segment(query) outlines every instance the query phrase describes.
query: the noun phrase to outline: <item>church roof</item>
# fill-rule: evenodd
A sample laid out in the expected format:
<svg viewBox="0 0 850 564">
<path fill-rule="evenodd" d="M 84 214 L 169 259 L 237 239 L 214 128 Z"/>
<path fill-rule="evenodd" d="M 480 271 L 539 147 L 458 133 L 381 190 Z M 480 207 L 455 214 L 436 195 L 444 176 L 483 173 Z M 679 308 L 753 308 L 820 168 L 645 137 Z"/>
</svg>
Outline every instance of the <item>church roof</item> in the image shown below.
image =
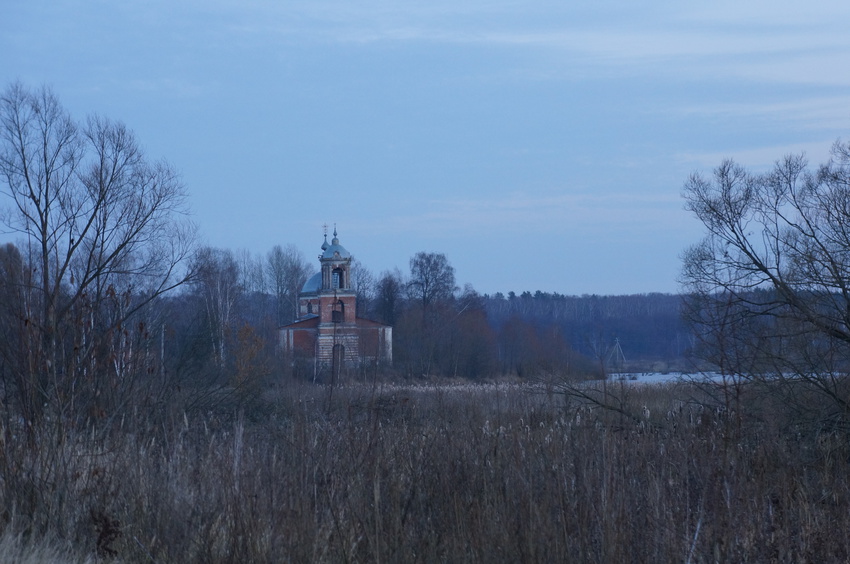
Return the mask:
<svg viewBox="0 0 850 564">
<path fill-rule="evenodd" d="M 315 329 L 319 326 L 320 319 L 318 315 L 311 315 L 306 318 L 294 321 L 286 325 L 279 327 L 282 329 Z"/>
<path fill-rule="evenodd" d="M 294 321 L 286 325 L 281 326 L 280 329 L 317 329 L 320 322 L 320 316 L 313 314 L 306 317 L 306 318 Z M 365 328 L 376 328 L 391 327 L 391 326 L 372 320 L 364 318 L 356 317 L 354 323 L 355 326 L 362 329 Z"/>
<path fill-rule="evenodd" d="M 322 259 L 330 259 L 339 258 L 344 259 L 351 258 L 350 253 L 340 244 L 337 235 L 336 227 L 334 230 L 334 236 L 330 245 L 327 245 L 327 240 L 322 246 L 323 251 Z"/>
<path fill-rule="evenodd" d="M 301 292 L 302 294 L 307 293 L 317 293 L 321 289 L 322 275 L 320 271 L 312 276 L 306 281 L 302 287 Z"/>
</svg>

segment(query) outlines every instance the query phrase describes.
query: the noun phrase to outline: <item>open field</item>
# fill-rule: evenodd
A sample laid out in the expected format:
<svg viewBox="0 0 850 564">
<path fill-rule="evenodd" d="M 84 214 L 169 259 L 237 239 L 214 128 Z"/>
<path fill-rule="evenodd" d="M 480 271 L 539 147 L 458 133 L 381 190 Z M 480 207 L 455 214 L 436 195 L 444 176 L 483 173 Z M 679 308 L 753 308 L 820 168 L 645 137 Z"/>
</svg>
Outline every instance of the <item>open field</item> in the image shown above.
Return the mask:
<svg viewBox="0 0 850 564">
<path fill-rule="evenodd" d="M 193 562 L 640 562 L 844 561 L 850 557 L 850 453 L 845 436 L 800 424 L 778 406 L 766 405 L 755 415 L 726 408 L 692 385 L 629 386 L 623 383 L 607 383 L 603 394 L 580 398 L 571 386 L 554 381 L 536 384 L 456 384 L 358 386 L 331 388 L 295 384 L 279 387 L 239 413 L 211 409 L 204 413 L 128 414 L 121 428 L 106 434 L 66 431 L 59 437 L 48 424 L 30 444 L 12 423 L 5 423 L 0 468 L 5 539 L 0 544 L 0 556 L 6 562 L 52 561 Z"/>
</svg>

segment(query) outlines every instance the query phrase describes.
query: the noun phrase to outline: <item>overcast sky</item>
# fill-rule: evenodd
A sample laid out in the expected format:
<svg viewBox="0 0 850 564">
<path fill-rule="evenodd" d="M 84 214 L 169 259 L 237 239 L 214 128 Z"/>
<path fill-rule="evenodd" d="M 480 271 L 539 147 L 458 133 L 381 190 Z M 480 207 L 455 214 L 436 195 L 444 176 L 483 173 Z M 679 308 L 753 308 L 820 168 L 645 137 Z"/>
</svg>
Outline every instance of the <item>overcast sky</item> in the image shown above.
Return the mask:
<svg viewBox="0 0 850 564">
<path fill-rule="evenodd" d="M 407 273 L 409 258 L 418 251 L 445 252 L 459 279 L 483 293 L 544 290 L 570 294 L 676 292 L 681 252 L 701 237 L 701 227 L 682 209 L 681 188 L 689 172 L 710 170 L 728 156 L 758 171 L 786 153 L 805 151 L 812 164 L 825 160 L 835 139 L 850 132 L 850 2 L 751 1 L 675 2 L 440 0 L 417 2 L 314 0 L 3 0 L 0 30 L 0 87 L 18 79 L 28 86 L 50 85 L 76 118 L 96 113 L 126 122 L 152 157 L 165 157 L 182 172 L 197 224 L 207 245 L 265 254 L 274 244 L 296 244 L 311 261 L 320 251 L 323 224 L 338 225 L 341 243 L 375 273 L 396 267 Z"/>
</svg>

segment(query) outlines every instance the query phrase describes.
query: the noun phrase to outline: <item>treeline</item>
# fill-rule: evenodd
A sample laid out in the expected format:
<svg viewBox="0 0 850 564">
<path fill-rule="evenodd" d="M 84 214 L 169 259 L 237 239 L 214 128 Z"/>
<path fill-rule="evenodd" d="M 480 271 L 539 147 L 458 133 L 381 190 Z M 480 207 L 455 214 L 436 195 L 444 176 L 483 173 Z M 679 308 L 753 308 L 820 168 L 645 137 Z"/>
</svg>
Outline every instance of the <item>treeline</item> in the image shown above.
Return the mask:
<svg viewBox="0 0 850 564">
<path fill-rule="evenodd" d="M 533 294 L 526 291 L 519 295 L 509 292 L 506 296 L 500 293 L 487 297 L 486 306 L 491 323 L 499 327 L 513 319 L 521 319 L 540 327 L 557 327 L 577 351 L 589 357 L 615 360 L 617 356 L 614 346 L 618 342 L 627 365 L 638 364 L 648 369 L 653 362 L 660 366 L 677 363 L 684 357 L 693 343 L 692 334 L 682 318 L 682 299 L 680 295 L 657 293 L 610 296 L 591 295 L 573 296 L 538 291 Z"/>
<path fill-rule="evenodd" d="M 211 402 L 250 402 L 271 379 L 292 377 L 310 382 L 315 375 L 312 369 L 283 357 L 278 345 L 278 328 L 295 319 L 300 289 L 315 269 L 301 252 L 291 246 L 274 246 L 266 255 L 204 247 L 194 250 L 186 264 L 187 274 L 172 292 L 151 294 L 133 292 L 132 277 L 126 285 L 102 284 L 99 289 L 74 293 L 70 283 L 61 284 L 53 300 L 62 314 L 53 321 L 44 314 L 47 297 L 34 277 L 33 252 L 8 244 L 0 249 L 0 268 L 4 283 L 0 289 L 0 372 L 6 401 L 18 406 L 28 420 L 39 420 L 44 405 L 93 419 L 113 413 L 129 400 L 152 406 L 173 398 L 176 390 L 187 395 L 183 403 L 202 409 Z M 586 379 L 624 370 L 674 370 L 691 341 L 680 315 L 680 298 L 674 295 L 576 296 L 542 293 L 480 295 L 470 284 L 458 289 L 453 268 L 445 254 L 420 252 L 411 258 L 407 274 L 397 269 L 376 275 L 355 260 L 351 274 L 360 316 L 394 326 L 394 365 L 377 368 L 365 365 L 348 371 L 349 379 L 447 377 L 477 380 L 501 377 Z"/>
<path fill-rule="evenodd" d="M 358 316 L 394 326 L 394 366 L 387 367 L 395 376 L 414 377 L 442 376 L 475 379 L 509 376 L 532 378 L 547 376 L 598 377 L 607 372 L 625 370 L 668 370 L 678 366 L 692 340 L 681 317 L 679 296 L 667 294 L 616 296 L 570 296 L 538 292 L 481 295 L 469 283 L 461 289 L 456 284 L 454 270 L 445 254 L 421 252 L 411 258 L 408 273 L 397 269 L 376 275 L 355 259 L 352 270 L 352 285 L 357 295 Z M 276 350 L 278 327 L 295 320 L 299 290 L 315 269 L 300 251 L 291 246 L 277 246 L 265 255 L 206 248 L 197 253 L 192 266 L 194 275 L 184 291 L 168 300 L 174 317 L 170 323 L 174 358 L 182 358 L 200 372 L 215 370 L 237 373 L 241 382 L 252 372 L 267 373 L 278 372 L 311 379 L 311 367 L 295 367 Z M 354 377 L 368 378 L 365 366 Z"/>
</svg>

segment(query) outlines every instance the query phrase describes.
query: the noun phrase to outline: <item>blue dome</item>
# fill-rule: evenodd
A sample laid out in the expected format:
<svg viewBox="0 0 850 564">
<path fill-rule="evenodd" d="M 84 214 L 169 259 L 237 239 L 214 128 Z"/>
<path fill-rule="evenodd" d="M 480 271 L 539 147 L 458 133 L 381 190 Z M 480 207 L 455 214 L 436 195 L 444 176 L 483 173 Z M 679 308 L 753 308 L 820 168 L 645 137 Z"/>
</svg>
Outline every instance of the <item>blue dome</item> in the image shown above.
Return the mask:
<svg viewBox="0 0 850 564">
<path fill-rule="evenodd" d="M 321 288 L 322 276 L 320 271 L 312 276 L 306 281 L 301 290 L 301 293 L 314 293 L 318 292 Z"/>
<path fill-rule="evenodd" d="M 336 235 L 336 229 L 334 232 L 334 236 L 329 247 L 325 248 L 321 259 L 332 259 L 337 258 L 344 259 L 351 258 L 350 254 L 339 242 L 339 240 Z"/>
</svg>

